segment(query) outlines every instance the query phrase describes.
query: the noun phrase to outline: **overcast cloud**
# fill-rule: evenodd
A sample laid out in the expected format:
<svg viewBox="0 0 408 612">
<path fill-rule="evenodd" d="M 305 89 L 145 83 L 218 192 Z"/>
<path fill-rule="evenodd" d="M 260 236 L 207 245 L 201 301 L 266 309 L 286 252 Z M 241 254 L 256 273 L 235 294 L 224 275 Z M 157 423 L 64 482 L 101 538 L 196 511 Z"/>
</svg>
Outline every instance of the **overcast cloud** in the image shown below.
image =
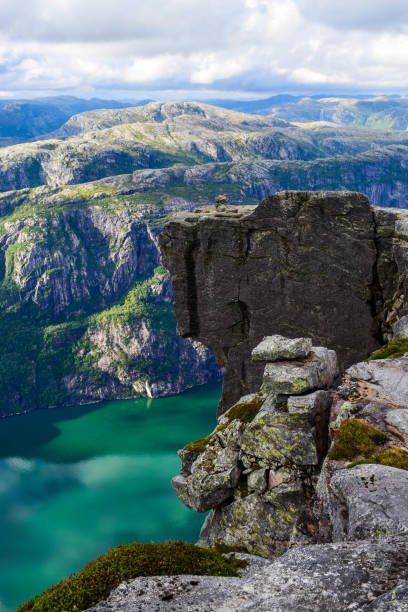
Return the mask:
<svg viewBox="0 0 408 612">
<path fill-rule="evenodd" d="M 383 91 L 407 92 L 408 51 L 408 0 L 222 0 L 115 0 L 0 0 L 0 97 L 70 93 L 88 97 L 92 95 L 134 98 L 149 95 L 153 97 L 184 97 L 264 95 L 278 91 L 322 92 Z"/>
</svg>

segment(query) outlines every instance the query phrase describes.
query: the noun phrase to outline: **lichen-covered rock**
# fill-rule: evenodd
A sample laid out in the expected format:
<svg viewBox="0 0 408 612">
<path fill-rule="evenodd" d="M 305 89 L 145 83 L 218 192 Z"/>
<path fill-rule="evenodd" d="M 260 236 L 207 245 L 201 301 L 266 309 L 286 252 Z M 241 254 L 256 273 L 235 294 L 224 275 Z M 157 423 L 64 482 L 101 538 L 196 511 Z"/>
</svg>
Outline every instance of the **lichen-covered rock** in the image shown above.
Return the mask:
<svg viewBox="0 0 408 612">
<path fill-rule="evenodd" d="M 307 360 L 299 363 L 283 362 L 268 363 L 265 367 L 263 379 L 263 386 L 265 390 L 270 393 L 290 395 L 300 395 L 314 390 L 320 388 L 329 388 L 332 384 L 338 374 L 338 368 L 336 355 L 334 351 L 330 351 L 323 347 L 313 347 L 311 354 Z"/>
<path fill-rule="evenodd" d="M 217 544 L 222 544 L 228 547 L 236 547 L 244 549 L 251 553 L 266 557 L 273 558 L 285 551 L 300 510 L 303 503 L 300 482 L 296 484 L 287 484 L 261 495 L 253 493 L 234 501 L 226 506 L 212 510 L 206 519 L 200 534 L 199 544 L 205 546 L 213 546 Z"/>
<path fill-rule="evenodd" d="M 362 612 L 406 612 L 408 609 L 408 581 L 405 581 L 390 591 L 375 599 L 374 601 L 367 605 L 363 606 Z"/>
<path fill-rule="evenodd" d="M 190 508 L 200 511 L 213 508 L 205 523 L 200 538 L 201 543 L 207 545 L 220 544 L 239 547 L 264 556 L 273 556 L 281 552 L 288 546 L 295 524 L 308 500 L 312 486 L 327 448 L 327 437 L 331 394 L 321 389 L 302 396 L 288 396 L 265 390 L 257 393 L 245 395 L 218 419 L 218 426 L 210 436 L 190 443 L 178 453 L 183 462 L 180 474 L 173 479 L 173 485 L 181 501 Z M 310 363 L 318 362 L 318 372 L 333 372 L 336 359 L 332 352 L 317 348 L 312 359 L 305 357 L 303 362 L 298 359 L 293 367 L 310 369 Z M 316 382 L 326 385 L 329 377 L 325 374 Z M 328 360 L 327 366 L 322 362 L 325 355 Z M 285 338 L 280 338 L 279 342 L 284 344 Z"/>
<path fill-rule="evenodd" d="M 308 415 L 283 413 L 276 410 L 274 413 L 261 413 L 253 422 L 249 424 L 244 433 L 241 444 L 241 453 L 240 458 L 245 466 L 258 461 L 261 465 L 276 469 L 281 467 L 304 468 L 317 465 L 318 461 L 315 443 Z"/>
<path fill-rule="evenodd" d="M 265 337 L 252 351 L 252 361 L 263 361 L 270 362 L 291 359 L 302 359 L 308 356 L 312 349 L 312 342 L 310 338 L 296 338 L 292 339 L 277 335 Z"/>
<path fill-rule="evenodd" d="M 269 482 L 268 475 L 268 470 L 263 468 L 261 469 L 255 470 L 249 473 L 247 481 L 248 491 L 253 492 L 264 493 L 268 487 Z"/>
<path fill-rule="evenodd" d="M 406 532 L 408 528 L 408 441 L 407 427 L 408 407 L 408 358 L 402 357 L 368 361 L 356 364 L 347 370 L 335 394 L 331 408 L 330 427 L 331 447 L 322 467 L 317 486 L 317 496 L 306 518 L 298 523 L 294 542 L 368 539 L 382 538 L 384 534 Z"/>
<path fill-rule="evenodd" d="M 228 448 L 221 448 L 215 444 L 209 444 L 191 465 L 189 475 L 179 475 L 172 479 L 172 484 L 179 498 L 187 507 L 198 512 L 203 512 L 218 505 L 232 496 L 234 489 L 238 482 L 241 471 L 238 465 L 238 452 Z"/>
</svg>

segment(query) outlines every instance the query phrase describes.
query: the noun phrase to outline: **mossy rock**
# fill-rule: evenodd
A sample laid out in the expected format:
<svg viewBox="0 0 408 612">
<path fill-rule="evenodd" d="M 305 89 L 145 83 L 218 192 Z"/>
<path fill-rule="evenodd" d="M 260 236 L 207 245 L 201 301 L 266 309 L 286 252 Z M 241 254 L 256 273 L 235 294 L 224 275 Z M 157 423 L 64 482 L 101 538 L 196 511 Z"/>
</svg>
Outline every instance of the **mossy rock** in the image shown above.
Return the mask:
<svg viewBox="0 0 408 612">
<path fill-rule="evenodd" d="M 370 457 L 350 463 L 346 468 L 351 468 L 357 465 L 366 464 L 379 464 L 406 470 L 408 471 L 408 452 L 400 448 L 395 447 L 386 449 L 379 453 L 371 455 Z"/>
<path fill-rule="evenodd" d="M 239 402 L 230 408 L 223 416 L 227 418 L 229 423 L 235 420 L 238 420 L 243 423 L 248 423 L 252 422 L 255 417 L 258 413 L 261 407 L 264 402 L 264 400 L 261 396 L 257 395 L 254 398 L 248 401 Z"/>
<path fill-rule="evenodd" d="M 217 433 L 227 428 L 227 424 L 220 424 L 212 433 L 205 437 L 189 443 L 183 449 L 190 452 L 195 452 L 200 453 L 204 452 L 207 447 L 211 441 L 212 437 Z"/>
<path fill-rule="evenodd" d="M 388 344 L 384 346 L 368 358 L 368 360 L 388 359 L 393 358 L 401 357 L 406 353 L 408 353 L 408 338 L 400 338 L 392 341 Z"/>
<path fill-rule="evenodd" d="M 155 544 L 134 543 L 115 547 L 88 564 L 80 571 L 62 580 L 40 595 L 26 602 L 19 607 L 17 612 L 54 612 L 58 611 L 75 612 L 85 610 L 107 597 L 112 589 L 124 581 L 141 576 L 176 575 L 186 574 L 220 576 L 239 576 L 238 569 L 245 567 L 247 563 L 234 557 L 225 558 L 219 551 L 201 547 L 180 541 Z"/>
<path fill-rule="evenodd" d="M 350 460 L 360 456 L 367 457 L 373 453 L 379 445 L 385 443 L 387 439 L 387 435 L 383 432 L 358 419 L 346 419 L 341 425 L 336 434 L 335 440 L 330 449 L 328 456 L 330 460 Z"/>
</svg>

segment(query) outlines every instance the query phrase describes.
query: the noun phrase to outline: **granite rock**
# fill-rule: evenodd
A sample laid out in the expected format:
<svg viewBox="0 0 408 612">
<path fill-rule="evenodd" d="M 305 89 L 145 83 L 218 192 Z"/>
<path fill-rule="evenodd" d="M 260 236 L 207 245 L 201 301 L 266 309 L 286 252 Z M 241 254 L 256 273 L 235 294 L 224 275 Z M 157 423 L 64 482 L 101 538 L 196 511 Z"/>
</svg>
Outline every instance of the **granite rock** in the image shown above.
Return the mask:
<svg viewBox="0 0 408 612">
<path fill-rule="evenodd" d="M 406 581 L 376 599 L 370 604 L 362 607 L 362 612 L 406 612 L 408 609 L 408 582 Z"/>
<path fill-rule="evenodd" d="M 266 365 L 263 377 L 263 386 L 267 392 L 278 394 L 293 395 L 300 395 L 314 390 L 320 388 L 329 388 L 332 384 L 338 374 L 338 367 L 336 353 L 323 347 L 313 347 L 309 358 L 303 362 L 281 362 L 269 363 Z"/>
<path fill-rule="evenodd" d="M 269 362 L 278 361 L 284 359 L 302 359 L 308 356 L 312 349 L 312 342 L 310 338 L 297 338 L 291 339 L 278 335 L 265 337 L 252 351 L 252 360 Z"/>
<path fill-rule="evenodd" d="M 326 390 L 318 390 L 302 396 L 290 396 L 279 394 L 264 385 L 262 391 L 244 396 L 218 419 L 218 426 L 208 437 L 189 444 L 178 453 L 183 462 L 180 473 L 172 482 L 179 499 L 192 510 L 203 511 L 213 507 L 201 531 L 200 544 L 207 545 L 222 544 L 242 548 L 256 554 L 272 557 L 283 552 L 292 537 L 294 526 L 308 499 L 312 485 L 327 449 L 327 437 L 331 394 Z M 295 369 L 315 373 L 314 385 L 327 385 L 334 375 L 337 362 L 335 352 L 313 347 L 310 357 L 286 361 L 289 372 Z M 281 337 L 280 344 L 294 342 Z M 285 362 L 278 363 L 284 372 Z"/>
<path fill-rule="evenodd" d="M 350 469 L 337 470 L 331 479 L 329 494 L 325 499 L 325 507 L 329 514 L 333 530 L 332 535 L 333 541 L 375 539 L 385 535 L 408 533 L 408 471 L 384 465 L 367 464 L 356 466 Z"/>
</svg>

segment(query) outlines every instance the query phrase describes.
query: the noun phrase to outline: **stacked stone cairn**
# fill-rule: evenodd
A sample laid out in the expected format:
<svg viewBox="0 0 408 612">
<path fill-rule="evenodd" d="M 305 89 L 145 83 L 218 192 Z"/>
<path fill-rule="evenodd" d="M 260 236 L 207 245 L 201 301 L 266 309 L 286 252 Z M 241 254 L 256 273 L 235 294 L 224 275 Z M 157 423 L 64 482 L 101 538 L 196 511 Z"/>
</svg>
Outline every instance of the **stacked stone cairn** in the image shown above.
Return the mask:
<svg viewBox="0 0 408 612">
<path fill-rule="evenodd" d="M 314 347 L 310 338 L 291 339 L 276 335 L 264 338 L 252 352 L 252 360 L 266 363 L 260 392 L 243 397 L 219 418 L 217 428 L 207 437 L 189 444 L 178 453 L 182 461 L 181 472 L 171 481 L 180 500 L 191 509 L 202 513 L 211 509 L 202 528 L 199 543 L 205 546 L 222 545 L 227 548 L 243 550 L 272 559 L 286 550 L 294 533 L 296 522 L 311 498 L 322 463 L 327 451 L 329 418 L 332 395 L 330 389 L 338 374 L 337 358 L 335 352 L 322 347 Z"/>
</svg>

